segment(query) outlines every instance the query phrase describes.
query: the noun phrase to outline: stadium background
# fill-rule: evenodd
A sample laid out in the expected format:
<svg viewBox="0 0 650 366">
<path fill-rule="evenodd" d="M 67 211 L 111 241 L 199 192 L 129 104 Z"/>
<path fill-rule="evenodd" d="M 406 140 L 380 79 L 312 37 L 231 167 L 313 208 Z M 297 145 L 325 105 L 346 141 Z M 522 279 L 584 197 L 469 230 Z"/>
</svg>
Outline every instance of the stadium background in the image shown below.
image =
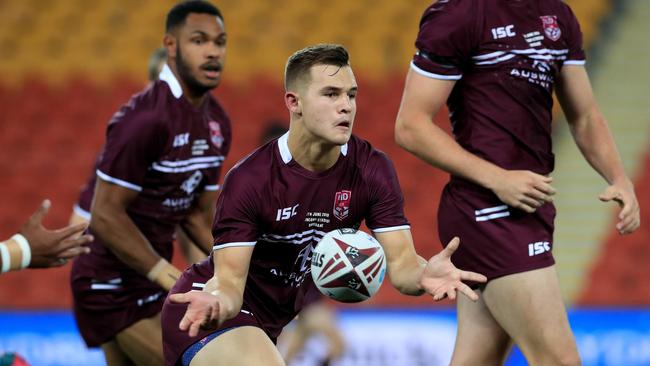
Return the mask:
<svg viewBox="0 0 650 366">
<path fill-rule="evenodd" d="M 175 0 L 0 0 L 0 185 L 2 192 L 0 211 L 0 237 L 9 237 L 46 196 L 54 204 L 46 221 L 48 227 L 65 225 L 80 188 L 90 173 L 95 156 L 103 142 L 106 123 L 114 111 L 145 84 L 148 56 L 161 42 L 165 14 Z M 436 208 L 447 175 L 426 165 L 402 150 L 393 141 L 393 126 L 420 16 L 429 0 L 359 0 L 305 1 L 223 0 L 214 2 L 223 10 L 228 37 L 228 53 L 223 82 L 215 93 L 233 120 L 233 150 L 225 163 L 226 170 L 256 146 L 268 121 L 288 120 L 283 101 L 282 75 L 285 58 L 300 47 L 319 42 L 339 42 L 348 47 L 360 88 L 355 131 L 391 156 L 399 174 L 418 251 L 426 258 L 439 250 L 436 228 Z M 589 313 L 595 317 L 585 325 L 608 325 L 607 318 L 625 317 L 610 323 L 620 336 L 621 352 L 632 358 L 586 360 L 585 364 L 650 364 L 650 245 L 650 227 L 642 226 L 637 233 L 621 238 L 614 230 L 615 208 L 598 202 L 596 196 L 606 185 L 579 155 L 558 110 L 554 131 L 556 160 L 555 185 L 558 190 L 555 253 L 566 303 L 573 308 L 571 320 Z M 588 55 L 588 66 L 597 97 L 615 135 L 626 169 L 635 183 L 642 212 L 650 210 L 650 117 L 645 108 L 649 105 L 650 47 L 647 38 L 650 0 L 568 0 L 581 23 Z M 32 333 L 44 337 L 58 326 L 47 319 L 66 318 L 71 302 L 69 267 L 4 274 L 0 280 L 0 352 L 7 350 L 19 329 L 31 329 L 30 320 L 39 319 Z M 343 312 L 343 321 L 382 314 L 378 319 L 399 316 L 390 309 L 401 309 L 407 317 L 437 315 L 454 322 L 449 303 L 435 304 L 426 297 L 406 298 L 385 285 L 374 299 Z M 445 110 L 435 120 L 449 131 Z M 628 336 L 641 342 L 630 345 L 621 340 Z M 26 319 L 13 325 L 10 319 Z"/>
</svg>

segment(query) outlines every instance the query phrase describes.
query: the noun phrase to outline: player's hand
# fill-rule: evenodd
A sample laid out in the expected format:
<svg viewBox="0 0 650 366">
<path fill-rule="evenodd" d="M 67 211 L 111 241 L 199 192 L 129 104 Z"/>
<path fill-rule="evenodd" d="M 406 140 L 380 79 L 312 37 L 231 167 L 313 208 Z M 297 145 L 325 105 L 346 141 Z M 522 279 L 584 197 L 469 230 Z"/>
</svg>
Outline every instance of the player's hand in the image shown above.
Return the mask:
<svg viewBox="0 0 650 366">
<path fill-rule="evenodd" d="M 75 257 L 81 254 L 91 252 L 88 247 L 82 246 L 94 240 L 91 235 L 77 235 L 86 229 L 87 223 L 72 225 L 56 230 L 48 230 L 43 227 L 42 220 L 47 213 L 51 205 L 50 200 L 45 200 L 27 222 L 23 225 L 19 231 L 27 240 L 30 246 L 32 258 L 29 267 L 32 268 L 40 268 L 61 266 L 65 264 L 67 260 Z"/>
<path fill-rule="evenodd" d="M 599 199 L 604 202 L 613 201 L 619 204 L 621 210 L 618 216 L 619 222 L 615 225 L 620 234 L 629 234 L 636 230 L 640 225 L 640 209 L 634 190 L 633 184 L 628 179 L 625 182 L 615 183 L 607 187 L 605 191 L 599 195 Z"/>
<path fill-rule="evenodd" d="M 220 299 L 218 294 L 201 291 L 194 290 L 184 293 L 173 294 L 169 296 L 169 300 L 174 303 L 188 303 L 188 307 L 179 325 L 179 329 L 183 331 L 188 331 L 189 337 L 195 337 L 198 333 L 200 329 L 208 330 L 217 329 L 225 320 L 223 315 L 223 311 Z"/>
<path fill-rule="evenodd" d="M 458 248 L 460 241 L 459 237 L 454 237 L 446 247 L 439 253 L 431 258 L 427 264 L 420 279 L 420 285 L 436 302 L 447 297 L 453 301 L 456 297 L 456 292 L 459 291 L 469 298 L 474 301 L 478 301 L 478 295 L 468 286 L 461 281 L 470 281 L 482 283 L 486 282 L 487 278 L 483 275 L 473 272 L 458 270 L 451 261 L 451 256 Z"/>
<path fill-rule="evenodd" d="M 553 178 L 538 174 L 530 171 L 518 170 L 503 170 L 496 178 L 493 185 L 490 187 L 500 200 L 509 206 L 517 208 L 529 213 L 533 213 L 540 207 L 546 203 L 552 202 L 556 191 L 551 185 Z"/>
</svg>

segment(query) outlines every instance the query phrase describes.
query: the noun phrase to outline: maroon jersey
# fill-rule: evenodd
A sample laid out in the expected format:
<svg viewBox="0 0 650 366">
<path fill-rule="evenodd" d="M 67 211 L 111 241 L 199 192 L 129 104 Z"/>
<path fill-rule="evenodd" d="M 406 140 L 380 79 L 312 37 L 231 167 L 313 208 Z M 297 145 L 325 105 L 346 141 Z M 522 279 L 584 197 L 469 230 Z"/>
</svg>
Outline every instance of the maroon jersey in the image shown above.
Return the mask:
<svg viewBox="0 0 650 366">
<path fill-rule="evenodd" d="M 326 171 L 315 173 L 302 168 L 292 157 L 287 144 L 287 134 L 257 150 L 232 169 L 227 175 L 222 193 L 219 198 L 213 234 L 215 238 L 214 250 L 236 246 L 254 246 L 244 296 L 242 316 L 224 325 L 245 324 L 260 326 L 273 340 L 306 304 L 318 299 L 319 295 L 310 275 L 311 250 L 327 232 L 340 228 L 358 228 L 363 221 L 374 232 L 409 229 L 409 225 L 403 213 L 403 198 L 394 168 L 386 155 L 374 149 L 369 143 L 354 136 L 341 148 L 341 155 L 335 165 Z M 178 325 L 187 305 L 166 303 L 163 312 L 163 328 L 166 362 L 172 366 L 184 349 L 210 332 L 201 332 L 197 338 L 189 338 L 186 333 L 179 331 Z M 183 292 L 200 288 L 213 274 L 213 262 L 211 257 L 187 270 L 171 292 Z"/>
<path fill-rule="evenodd" d="M 171 260 L 174 229 L 188 214 L 198 195 L 203 191 L 217 190 L 221 165 L 230 148 L 231 134 L 229 118 L 215 99 L 209 96 L 200 107 L 194 107 L 182 94 L 181 86 L 169 68 L 165 64 L 159 80 L 135 96 L 114 115 L 108 126 L 106 143 L 98 161 L 96 173 L 97 178 L 138 192 L 137 198 L 127 207 L 127 213 L 158 253 L 167 260 Z M 161 299 L 164 294 L 161 288 L 120 261 L 98 238 L 90 246 L 92 252 L 75 260 L 72 272 L 73 291 L 75 295 L 75 310 L 82 335 L 89 345 L 96 345 L 116 330 L 112 326 L 107 332 L 104 325 L 101 331 L 85 325 L 79 319 L 91 319 L 102 314 L 97 312 L 103 308 L 137 306 Z M 105 294 L 109 292 L 121 293 L 120 302 L 103 304 L 103 300 L 87 300 L 88 296 Z M 93 194 L 89 191 L 85 198 L 86 203 Z"/>
<path fill-rule="evenodd" d="M 581 65 L 585 63 L 581 32 L 577 21 L 570 8 L 559 0 L 448 0 L 435 3 L 426 9 L 420 23 L 420 29 L 416 42 L 417 52 L 411 65 L 412 69 L 420 74 L 437 79 L 458 80 L 447 102 L 454 135 L 461 146 L 476 155 L 506 169 L 523 169 L 546 175 L 554 169 L 554 158 L 551 147 L 552 95 L 554 83 L 564 65 Z"/>
</svg>

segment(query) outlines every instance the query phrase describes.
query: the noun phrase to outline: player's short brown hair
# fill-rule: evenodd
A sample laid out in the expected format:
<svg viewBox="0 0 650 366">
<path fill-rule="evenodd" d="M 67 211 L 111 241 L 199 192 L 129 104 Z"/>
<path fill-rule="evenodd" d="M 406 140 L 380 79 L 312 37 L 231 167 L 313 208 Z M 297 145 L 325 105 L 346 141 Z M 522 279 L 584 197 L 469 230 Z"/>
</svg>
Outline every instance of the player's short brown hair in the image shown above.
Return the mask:
<svg viewBox="0 0 650 366">
<path fill-rule="evenodd" d="M 312 66 L 320 64 L 331 65 L 341 67 L 349 65 L 349 56 L 348 52 L 344 46 L 336 44 L 317 44 L 299 50 L 289 57 L 285 69 L 285 75 L 284 84 L 287 91 L 299 79 L 309 77 L 309 73 Z"/>
</svg>

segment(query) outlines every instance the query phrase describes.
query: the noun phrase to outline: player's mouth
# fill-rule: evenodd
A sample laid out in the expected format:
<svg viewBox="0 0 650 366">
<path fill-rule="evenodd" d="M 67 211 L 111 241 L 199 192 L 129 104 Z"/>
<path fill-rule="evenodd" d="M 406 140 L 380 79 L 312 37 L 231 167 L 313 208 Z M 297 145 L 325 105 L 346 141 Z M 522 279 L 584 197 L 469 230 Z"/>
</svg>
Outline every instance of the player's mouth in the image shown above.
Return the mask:
<svg viewBox="0 0 650 366">
<path fill-rule="evenodd" d="M 217 79 L 220 75 L 222 70 L 222 66 L 221 65 L 217 63 L 212 63 L 214 64 L 205 64 L 200 67 L 200 68 L 204 73 L 205 76 L 209 79 Z"/>
<path fill-rule="evenodd" d="M 336 126 L 336 128 L 338 128 L 347 130 L 351 127 L 351 123 L 348 121 L 340 121 Z"/>
</svg>

